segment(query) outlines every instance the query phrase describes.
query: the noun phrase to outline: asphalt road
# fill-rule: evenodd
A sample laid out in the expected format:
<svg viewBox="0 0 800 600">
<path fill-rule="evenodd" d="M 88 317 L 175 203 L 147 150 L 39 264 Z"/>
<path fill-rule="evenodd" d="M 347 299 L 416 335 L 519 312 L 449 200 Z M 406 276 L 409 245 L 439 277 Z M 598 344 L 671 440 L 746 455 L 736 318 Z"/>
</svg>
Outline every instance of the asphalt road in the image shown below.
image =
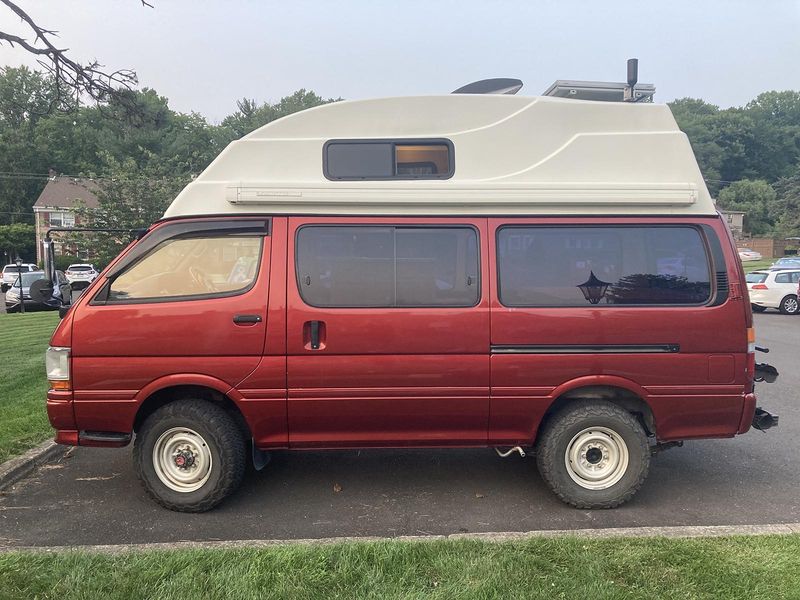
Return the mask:
<svg viewBox="0 0 800 600">
<path fill-rule="evenodd" d="M 641 526 L 728 525 L 800 522 L 800 475 L 797 440 L 800 436 L 800 413 L 796 392 L 800 387 L 796 353 L 800 348 L 800 319 L 771 312 L 755 316 L 759 343 L 771 348 L 771 354 L 759 356 L 777 366 L 782 375 L 777 383 L 759 385 L 760 404 L 781 416 L 780 427 L 765 433 L 754 431 L 734 439 L 687 442 L 684 447 L 670 450 L 654 458 L 649 479 L 633 501 L 617 509 L 605 511 L 576 510 L 562 504 L 545 488 L 532 459 L 499 459 L 492 450 L 427 450 L 276 453 L 271 464 L 262 472 L 250 472 L 238 493 L 212 512 L 199 515 L 178 514 L 160 508 L 146 497 L 131 468 L 130 448 L 116 450 L 79 448 L 59 463 L 45 467 L 0 498 L 0 546 L 110 544 L 181 541 L 312 538 L 339 536 L 385 536 Z"/>
</svg>

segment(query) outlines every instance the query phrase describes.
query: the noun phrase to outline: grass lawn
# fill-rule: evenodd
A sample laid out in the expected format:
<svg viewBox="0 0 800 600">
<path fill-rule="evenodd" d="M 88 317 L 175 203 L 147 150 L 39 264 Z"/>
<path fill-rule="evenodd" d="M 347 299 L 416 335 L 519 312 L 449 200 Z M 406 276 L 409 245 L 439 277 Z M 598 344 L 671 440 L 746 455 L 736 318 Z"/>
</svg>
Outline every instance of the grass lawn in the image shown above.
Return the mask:
<svg viewBox="0 0 800 600">
<path fill-rule="evenodd" d="M 773 258 L 769 258 L 758 261 L 754 261 L 742 262 L 743 266 L 746 273 L 756 270 L 763 269 L 768 269 L 777 259 Z"/>
<path fill-rule="evenodd" d="M 46 400 L 47 384 L 44 363 L 44 355 L 51 335 L 59 320 L 57 312 L 36 312 L 23 314 L 0 314 L 0 413 L 0 462 L 25 451 L 53 435 L 46 414 Z M 0 586 L 0 598 L 3 590 Z"/>
<path fill-rule="evenodd" d="M 5 599 L 26 598 L 180 599 L 185 598 L 355 598 L 359 599 L 426 598 L 489 599 L 493 598 L 646 599 L 763 599 L 800 597 L 800 535 L 785 536 L 684 539 L 623 539 L 589 540 L 571 537 L 498 544 L 475 541 L 401 542 L 391 541 L 314 546 L 294 545 L 261 549 L 157 551 L 111 555 L 74 552 L 0 554 L 0 597 Z"/>
</svg>

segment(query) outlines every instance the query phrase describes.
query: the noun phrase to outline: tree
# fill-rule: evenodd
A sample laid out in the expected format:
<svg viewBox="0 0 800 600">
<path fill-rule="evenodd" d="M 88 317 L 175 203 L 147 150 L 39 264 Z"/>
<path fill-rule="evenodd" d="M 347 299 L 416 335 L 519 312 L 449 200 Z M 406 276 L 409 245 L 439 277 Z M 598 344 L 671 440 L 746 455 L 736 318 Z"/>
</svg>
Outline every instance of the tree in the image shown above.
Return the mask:
<svg viewBox="0 0 800 600">
<path fill-rule="evenodd" d="M 176 195 L 192 179 L 189 173 L 173 174 L 170 161 L 162 161 L 158 155 L 150 155 L 148 164 L 142 167 L 132 158 L 121 160 L 105 155 L 107 177 L 99 180 L 98 207 L 91 209 L 79 207 L 78 211 L 89 228 L 134 230 L 148 227 L 163 216 L 164 212 Z M 128 235 L 117 233 L 93 233 L 71 236 L 80 246 L 94 248 L 99 266 L 104 266 L 120 252 L 130 239 Z"/>
<path fill-rule="evenodd" d="M 36 255 L 36 250 L 35 229 L 33 225 L 19 223 L 8 225 L 0 225 L 0 253 L 4 254 L 4 259 L 12 261 L 18 256 L 27 261 Z"/>
<path fill-rule="evenodd" d="M 770 184 L 763 180 L 743 180 L 731 184 L 720 192 L 718 198 L 718 205 L 724 209 L 744 212 L 744 230 L 753 235 L 760 236 L 772 233 L 775 223 L 776 193 Z"/>
<path fill-rule="evenodd" d="M 237 139 L 274 120 L 302 110 L 341 100 L 332 98 L 324 99 L 312 91 L 301 89 L 285 97 L 275 104 L 264 103 L 259 106 L 255 100 L 245 98 L 237 102 L 238 111 L 222 120 L 222 127 L 230 131 L 230 140 Z"/>
<path fill-rule="evenodd" d="M 776 232 L 783 237 L 800 237 L 800 173 L 791 177 L 782 178 L 774 184 L 776 195 L 776 201 L 774 205 L 774 215 L 776 222 Z"/>
</svg>

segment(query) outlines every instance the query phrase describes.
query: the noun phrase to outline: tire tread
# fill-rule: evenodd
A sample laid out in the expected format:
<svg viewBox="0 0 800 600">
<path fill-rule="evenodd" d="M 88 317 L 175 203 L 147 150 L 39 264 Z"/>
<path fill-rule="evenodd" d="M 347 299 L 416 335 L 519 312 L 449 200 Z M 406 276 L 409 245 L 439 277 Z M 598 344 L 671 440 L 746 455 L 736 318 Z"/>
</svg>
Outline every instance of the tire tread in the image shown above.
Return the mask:
<svg viewBox="0 0 800 600">
<path fill-rule="evenodd" d="M 536 455 L 538 468 L 542 477 L 554 493 L 564 502 L 576 508 L 585 509 L 608 509 L 617 507 L 630 500 L 642 486 L 648 474 L 650 450 L 642 426 L 632 414 L 612 403 L 601 401 L 575 403 L 555 415 L 546 426 L 538 442 Z M 621 419 L 634 429 L 642 432 L 640 452 L 645 453 L 644 465 L 637 478 L 624 494 L 612 500 L 598 501 L 581 500 L 574 497 L 565 490 L 554 471 L 556 467 L 563 458 L 556 456 L 556 448 L 559 438 L 570 428 L 581 423 L 588 416 Z M 629 452 L 634 450 L 629 447 Z"/>
<path fill-rule="evenodd" d="M 224 409 L 208 401 L 196 399 L 181 399 L 162 406 L 147 417 L 135 439 L 133 455 L 137 474 L 147 493 L 155 502 L 167 509 L 179 512 L 204 512 L 216 506 L 241 484 L 246 466 L 246 447 L 239 429 L 234 421 Z M 142 439 L 147 428 L 154 426 L 158 420 L 174 417 L 196 419 L 212 432 L 222 451 L 230 453 L 228 457 L 230 464 L 223 462 L 221 469 L 221 478 L 212 492 L 199 501 L 189 504 L 174 503 L 160 495 L 142 469 L 145 460 L 151 459 L 142 455 L 144 443 Z"/>
</svg>

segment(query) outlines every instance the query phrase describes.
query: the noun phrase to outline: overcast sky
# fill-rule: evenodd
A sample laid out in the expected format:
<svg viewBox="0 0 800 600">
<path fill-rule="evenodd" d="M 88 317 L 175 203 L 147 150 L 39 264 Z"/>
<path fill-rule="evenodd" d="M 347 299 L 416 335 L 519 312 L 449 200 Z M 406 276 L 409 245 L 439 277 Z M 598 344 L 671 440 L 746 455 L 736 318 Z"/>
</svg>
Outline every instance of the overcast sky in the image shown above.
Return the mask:
<svg viewBox="0 0 800 600">
<path fill-rule="evenodd" d="M 138 72 L 140 83 L 168 97 L 174 110 L 199 112 L 215 123 L 236 109 L 236 100 L 243 97 L 272 102 L 302 87 L 326 97 L 361 98 L 381 96 L 446 93 L 468 82 L 489 77 L 517 77 L 526 82 L 521 94 L 538 95 L 555 79 L 624 80 L 626 58 L 640 58 L 640 80 L 657 86 L 656 101 L 665 102 L 681 96 L 699 97 L 724 107 L 742 104 L 769 89 L 800 89 L 800 0 L 554 0 L 502 1 L 388 0 L 276 1 L 218 0 L 150 0 L 156 8 L 144 8 L 138 0 L 17 0 L 41 25 L 60 31 L 60 43 L 81 61 L 96 58 L 111 68 L 130 68 Z M 21 51 L 1 46 L 0 65 L 36 64 Z M 5 7 L 0 4 L 0 30 L 25 32 Z"/>
</svg>

